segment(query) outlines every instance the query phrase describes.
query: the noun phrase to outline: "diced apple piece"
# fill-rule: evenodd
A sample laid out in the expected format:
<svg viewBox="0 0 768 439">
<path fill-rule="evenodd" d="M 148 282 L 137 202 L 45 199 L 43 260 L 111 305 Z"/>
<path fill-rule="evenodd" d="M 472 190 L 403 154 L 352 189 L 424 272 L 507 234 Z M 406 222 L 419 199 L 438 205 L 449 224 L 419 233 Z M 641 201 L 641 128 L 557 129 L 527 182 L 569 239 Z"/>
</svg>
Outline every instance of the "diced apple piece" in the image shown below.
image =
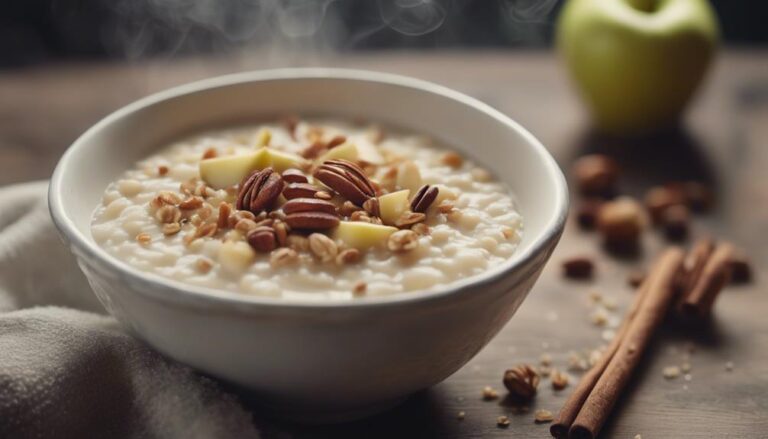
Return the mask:
<svg viewBox="0 0 768 439">
<path fill-rule="evenodd" d="M 394 224 L 397 219 L 409 208 L 409 200 L 410 190 L 406 189 L 399 191 L 390 193 L 379 197 L 379 203 L 380 217 L 385 224 Z"/>
<path fill-rule="evenodd" d="M 256 137 L 255 143 L 257 147 L 264 147 L 269 146 L 272 136 L 272 132 L 266 128 L 259 131 Z"/>
<path fill-rule="evenodd" d="M 354 222 L 342 221 L 334 232 L 334 238 L 339 239 L 351 247 L 361 250 L 365 250 L 372 247 L 386 245 L 387 240 L 391 234 L 398 230 L 394 227 L 363 222 Z"/>
<path fill-rule="evenodd" d="M 443 185 L 435 185 L 438 189 L 438 194 L 431 206 L 439 206 L 442 201 L 447 200 L 456 200 L 458 197 L 454 190 L 450 189 Z"/>
<path fill-rule="evenodd" d="M 376 165 L 382 165 L 386 163 L 386 161 L 376 146 L 366 138 L 361 136 L 354 139 L 354 142 L 357 148 L 358 155 L 358 159 Z"/>
<path fill-rule="evenodd" d="M 321 163 L 327 160 L 336 159 L 342 159 L 350 161 L 356 161 L 358 158 L 358 150 L 355 144 L 349 143 L 345 143 L 331 149 L 317 159 Z"/>
<path fill-rule="evenodd" d="M 207 184 L 216 189 L 222 189 L 238 183 L 253 170 L 257 168 L 262 156 L 261 150 L 253 153 L 225 156 L 202 160 L 199 163 L 200 176 Z"/>
<path fill-rule="evenodd" d="M 397 186 L 403 189 L 408 189 L 415 194 L 422 185 L 422 180 L 418 166 L 413 161 L 404 161 L 399 167 L 396 182 Z"/>
<path fill-rule="evenodd" d="M 256 151 L 262 155 L 257 166 L 257 169 L 262 169 L 268 167 L 272 167 L 277 172 L 281 172 L 291 168 L 300 168 L 305 161 L 303 158 L 295 154 L 290 153 L 269 148 L 263 148 Z"/>
</svg>

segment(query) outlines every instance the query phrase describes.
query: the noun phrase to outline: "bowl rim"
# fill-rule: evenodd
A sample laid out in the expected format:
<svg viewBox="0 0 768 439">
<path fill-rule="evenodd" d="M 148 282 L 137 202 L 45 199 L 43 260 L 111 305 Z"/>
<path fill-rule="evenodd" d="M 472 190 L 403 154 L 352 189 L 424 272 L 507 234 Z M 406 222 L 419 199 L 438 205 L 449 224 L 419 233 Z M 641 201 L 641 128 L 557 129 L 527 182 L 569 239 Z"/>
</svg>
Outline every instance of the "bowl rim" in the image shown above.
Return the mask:
<svg viewBox="0 0 768 439">
<path fill-rule="evenodd" d="M 73 252 L 100 262 L 125 281 L 140 286 L 134 290 L 152 298 L 176 304 L 222 307 L 234 307 L 245 310 L 266 307 L 286 310 L 376 307 L 385 307 L 434 301 L 463 294 L 480 286 L 493 284 L 508 274 L 525 267 L 554 240 L 558 240 L 564 228 L 568 210 L 569 197 L 565 177 L 554 159 L 541 142 L 520 124 L 489 105 L 462 93 L 432 82 L 402 75 L 355 69 L 310 67 L 306 68 L 282 68 L 242 72 L 209 78 L 177 86 L 154 93 L 126 105 L 103 118 L 89 128 L 70 145 L 60 159 L 51 178 L 48 193 L 48 205 L 53 222 Z M 402 87 L 433 94 L 459 102 L 494 119 L 519 134 L 542 159 L 550 177 L 554 180 L 555 193 L 552 201 L 555 205 L 556 215 L 550 218 L 540 233 L 525 251 L 515 252 L 510 258 L 485 272 L 419 292 L 356 298 L 352 300 L 304 300 L 265 296 L 248 295 L 229 290 L 193 285 L 140 270 L 110 254 L 79 230 L 67 214 L 61 196 L 63 175 L 78 148 L 96 133 L 118 120 L 157 103 L 206 90 L 245 83 L 285 79 L 336 79 L 369 82 Z"/>
</svg>

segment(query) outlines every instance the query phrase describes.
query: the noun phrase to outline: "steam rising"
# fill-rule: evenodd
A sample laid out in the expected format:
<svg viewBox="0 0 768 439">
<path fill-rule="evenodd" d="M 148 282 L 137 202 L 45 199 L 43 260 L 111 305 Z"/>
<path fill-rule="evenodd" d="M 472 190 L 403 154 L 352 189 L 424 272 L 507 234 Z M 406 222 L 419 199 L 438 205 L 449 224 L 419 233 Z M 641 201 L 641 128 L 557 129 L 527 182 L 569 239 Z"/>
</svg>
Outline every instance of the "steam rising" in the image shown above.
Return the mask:
<svg viewBox="0 0 768 439">
<path fill-rule="evenodd" d="M 430 34 L 467 19 L 462 12 L 463 6 L 474 0 L 374 0 L 317 0 L 111 0 L 103 3 L 110 5 L 115 16 L 115 24 L 105 26 L 103 40 L 110 50 L 128 58 L 138 58 L 148 53 L 169 55 L 205 51 L 222 52 L 241 47 L 267 49 L 277 53 L 286 53 L 297 50 L 319 52 L 355 47 L 378 32 L 393 32 L 409 37 L 418 37 Z M 491 14 L 489 26 L 499 26 L 516 41 L 520 35 L 530 33 L 531 24 L 547 23 L 558 0 L 482 0 L 489 2 L 483 5 L 490 10 L 499 9 L 500 15 Z M 358 16 L 372 11 L 376 16 Z"/>
<path fill-rule="evenodd" d="M 410 36 L 417 36 L 426 34 L 435 31 L 446 21 L 447 11 L 437 0 L 378 0 L 378 4 L 380 15 L 384 23 L 390 28 L 402 34 Z"/>
<path fill-rule="evenodd" d="M 530 23 L 543 22 L 547 22 L 551 13 L 559 0 L 503 0 L 502 5 L 506 12 L 509 18 L 516 22 Z"/>
</svg>

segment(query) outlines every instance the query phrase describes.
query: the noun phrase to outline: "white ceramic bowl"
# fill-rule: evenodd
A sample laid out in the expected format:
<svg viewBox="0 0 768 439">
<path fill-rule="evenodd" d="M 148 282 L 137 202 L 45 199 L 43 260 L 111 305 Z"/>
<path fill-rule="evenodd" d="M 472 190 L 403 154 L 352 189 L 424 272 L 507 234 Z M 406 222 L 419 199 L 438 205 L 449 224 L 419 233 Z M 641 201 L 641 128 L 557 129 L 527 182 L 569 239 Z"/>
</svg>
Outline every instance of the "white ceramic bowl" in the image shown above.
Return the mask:
<svg viewBox="0 0 768 439">
<path fill-rule="evenodd" d="M 238 74 L 197 82 L 152 95 L 115 112 L 88 130 L 65 152 L 52 177 L 49 198 L 52 217 L 106 309 L 142 339 L 166 355 L 212 375 L 251 389 L 257 399 L 276 409 L 284 416 L 327 420 L 351 418 L 379 410 L 416 391 L 442 381 L 471 359 L 507 322 L 525 298 L 559 239 L 567 213 L 567 187 L 562 173 L 544 147 L 527 130 L 486 104 L 438 85 L 414 79 L 379 73 L 332 69 L 286 69 Z M 188 285 L 137 270 L 103 251 L 90 237 L 90 218 L 106 186 L 132 165 L 172 139 L 192 131 L 290 113 L 360 118 L 396 125 L 439 138 L 491 170 L 514 190 L 524 222 L 524 236 L 514 256 L 481 275 L 429 291 L 384 297 L 362 298 L 346 302 L 286 302 L 276 298 L 256 297 Z"/>
</svg>

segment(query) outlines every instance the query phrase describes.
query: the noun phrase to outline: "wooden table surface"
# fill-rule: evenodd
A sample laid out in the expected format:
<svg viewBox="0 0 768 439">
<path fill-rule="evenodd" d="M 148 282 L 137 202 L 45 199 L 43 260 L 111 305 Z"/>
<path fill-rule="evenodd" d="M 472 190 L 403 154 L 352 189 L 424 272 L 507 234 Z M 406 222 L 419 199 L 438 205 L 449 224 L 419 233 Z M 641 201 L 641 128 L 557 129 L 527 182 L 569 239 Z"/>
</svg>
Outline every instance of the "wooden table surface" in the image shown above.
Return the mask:
<svg viewBox="0 0 768 439">
<path fill-rule="evenodd" d="M 467 53 L 384 53 L 327 57 L 285 57 L 272 53 L 247 54 L 224 58 L 162 61 L 133 65 L 79 64 L 0 72 L 0 185 L 48 177 L 61 153 L 79 134 L 104 115 L 137 98 L 169 86 L 219 74 L 274 66 L 327 65 L 395 72 L 435 81 L 482 99 L 522 123 L 547 146 L 565 170 L 576 155 L 602 150 L 617 157 L 626 169 L 622 183 L 629 193 L 638 195 L 648 186 L 675 178 L 695 178 L 712 182 L 718 193 L 717 209 L 696 219 L 695 231 L 729 238 L 747 251 L 753 260 L 758 280 L 750 285 L 727 288 L 718 303 L 713 323 L 693 329 L 671 325 L 664 327 L 601 436 L 632 439 L 638 433 L 644 438 L 725 438 L 768 437 L 768 296 L 762 287 L 768 263 L 768 51 L 727 51 L 721 55 L 688 117 L 685 130 L 646 142 L 615 142 L 590 135 L 586 118 L 556 58 L 550 53 L 477 52 Z M 442 437 L 548 437 L 548 426 L 533 423 L 533 410 L 543 408 L 557 412 L 572 387 L 555 393 L 545 379 L 529 413 L 517 413 L 498 401 L 484 403 L 479 396 L 483 386 L 490 385 L 502 391 L 502 371 L 520 362 L 538 363 L 541 354 L 550 353 L 556 367 L 565 368 L 570 351 L 584 352 L 603 344 L 602 329 L 591 324 L 589 291 L 597 291 L 619 303 L 618 317 L 633 295 L 624 278 L 631 268 L 644 266 L 663 244 L 655 232 L 646 234 L 642 252 L 637 258 L 619 259 L 605 257 L 594 235 L 578 231 L 571 220 L 554 257 L 525 303 L 504 330 L 471 362 L 445 382 L 415 396 L 393 411 L 348 426 L 314 427 L 290 425 L 254 417 L 268 437 Z M 566 281 L 560 277 L 559 262 L 567 256 L 586 253 L 600 257 L 594 282 Z M 684 348 L 690 341 L 696 346 L 689 379 L 664 380 L 661 371 L 666 365 L 681 365 Z M 507 413 L 513 422 L 507 430 L 496 427 L 496 417 Z M 466 413 L 464 421 L 455 419 L 459 410 Z M 733 362 L 733 371 L 726 371 L 726 363 Z"/>
</svg>

